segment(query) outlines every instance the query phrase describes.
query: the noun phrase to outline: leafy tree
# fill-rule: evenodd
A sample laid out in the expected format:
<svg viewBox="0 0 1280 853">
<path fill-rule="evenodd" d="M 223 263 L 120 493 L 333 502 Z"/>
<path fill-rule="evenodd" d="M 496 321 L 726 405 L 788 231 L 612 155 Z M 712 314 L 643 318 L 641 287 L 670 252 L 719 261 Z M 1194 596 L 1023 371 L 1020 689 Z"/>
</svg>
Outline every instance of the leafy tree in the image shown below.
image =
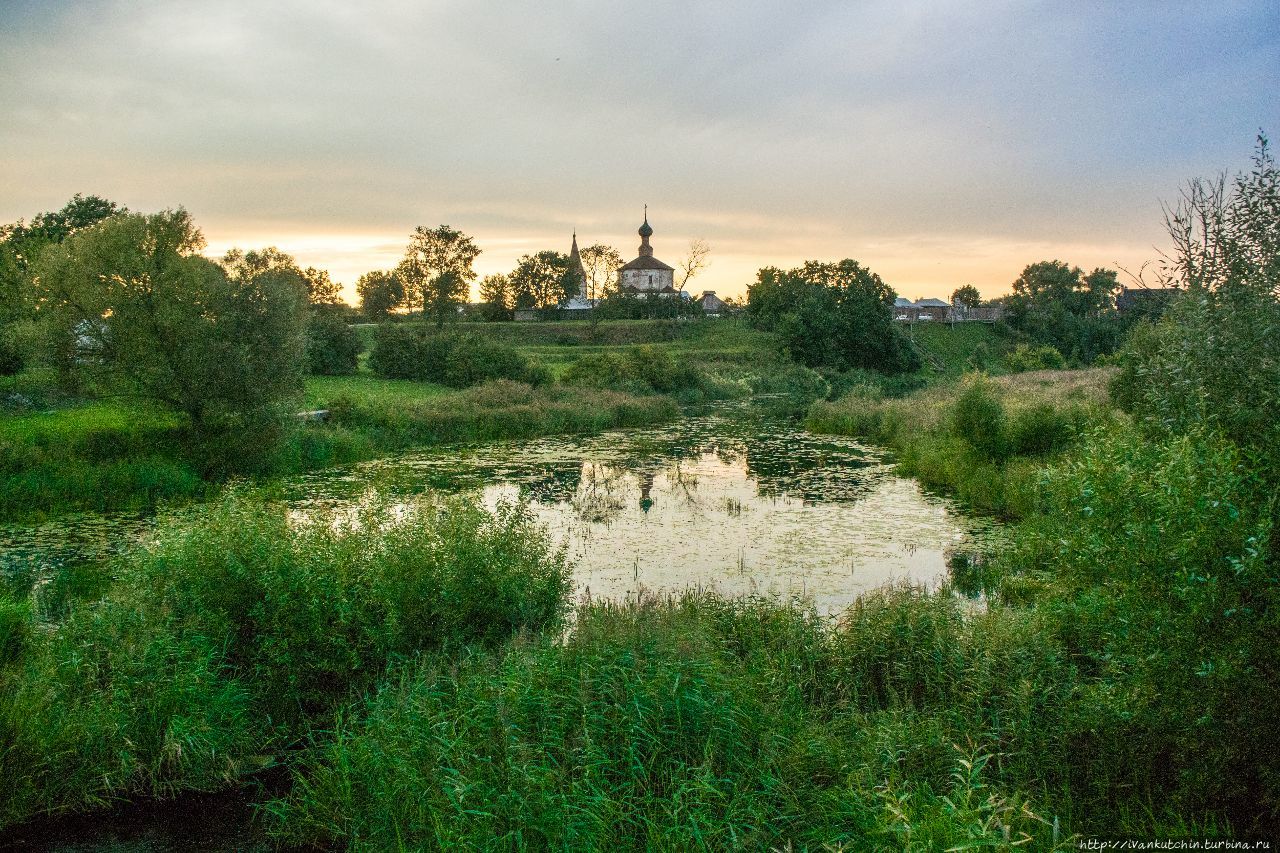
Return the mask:
<svg viewBox="0 0 1280 853">
<path fill-rule="evenodd" d="M 365 347 L 358 334 L 340 315 L 326 312 L 311 312 L 307 319 L 306 332 L 306 353 L 309 372 L 313 375 L 348 375 L 356 372 L 359 356 Z"/>
<path fill-rule="evenodd" d="M 301 272 L 308 291 L 308 303 L 313 306 L 337 306 L 343 303 L 340 284 L 332 282 L 329 272 L 312 267 L 308 267 Z"/>
<path fill-rule="evenodd" d="M 887 372 L 909 371 L 918 367 L 918 360 L 891 317 L 895 293 L 878 276 L 851 259 L 834 263 L 810 262 L 786 272 L 772 267 L 759 270 L 757 281 L 748 288 L 748 317 L 755 327 L 777 332 L 785 349 L 796 360 L 808 366 L 875 369 Z"/>
<path fill-rule="evenodd" d="M 968 310 L 976 309 L 981 303 L 981 296 L 977 288 L 970 284 L 967 284 L 957 288 L 952 294 L 951 299 L 953 305 L 959 305 Z"/>
<path fill-rule="evenodd" d="M 514 306 L 518 308 L 554 309 L 565 297 L 564 287 L 569 263 L 568 255 L 546 249 L 533 255 L 525 255 L 520 258 L 515 269 L 508 277 L 514 298 Z"/>
<path fill-rule="evenodd" d="M 1115 271 L 1098 268 L 1086 276 L 1080 268 L 1055 260 L 1028 265 L 1013 284 L 1013 293 L 1005 299 L 1009 324 L 1037 341 L 1071 355 L 1073 360 L 1090 362 L 1098 355 L 1112 352 L 1119 344 L 1125 325 L 1114 309 L 1114 296 L 1119 287 Z"/>
<path fill-rule="evenodd" d="M 584 295 L 591 300 L 603 299 L 617 289 L 618 271 L 625 261 L 618 250 L 605 244 L 594 244 L 581 250 L 580 254 L 585 274 Z"/>
<path fill-rule="evenodd" d="M 1134 410 L 1152 430 L 1180 435 L 1200 425 L 1209 425 L 1240 446 L 1272 460 L 1271 470 L 1280 470 L 1280 306 L 1280 177 L 1265 136 L 1259 136 L 1252 170 L 1229 181 L 1224 177 L 1189 182 L 1178 204 L 1166 212 L 1166 223 L 1174 247 L 1161 270 L 1166 284 L 1186 289 L 1155 328 L 1139 335 L 1118 380 L 1131 386 L 1118 396 L 1132 400 Z M 1277 545 L 1280 549 L 1280 524 L 1276 525 Z"/>
<path fill-rule="evenodd" d="M 594 244 L 581 250 L 580 255 L 584 272 L 583 295 L 594 304 L 590 317 L 593 326 L 601 319 L 600 302 L 613 295 L 617 287 L 618 271 L 625 261 L 618 250 L 605 244 Z"/>
<path fill-rule="evenodd" d="M 501 321 L 511 319 L 512 310 L 514 306 L 514 296 L 510 282 L 507 276 L 499 274 L 484 277 L 480 285 L 480 292 L 481 300 L 484 304 L 484 318 L 490 321 Z"/>
<path fill-rule="evenodd" d="M 360 298 L 361 310 L 372 322 L 379 322 L 385 320 L 390 312 L 404 305 L 406 298 L 404 286 L 397 274 L 385 271 L 374 271 L 363 275 L 357 280 L 356 289 Z"/>
<path fill-rule="evenodd" d="M 442 224 L 434 230 L 419 226 L 413 232 L 403 260 L 396 271 L 403 283 L 408 301 L 420 305 L 425 316 L 434 316 L 438 325 L 456 317 L 456 308 L 467 301 L 470 283 L 475 280 L 474 260 L 482 252 L 470 237 L 457 230 Z"/>
<path fill-rule="evenodd" d="M 210 470 L 247 461 L 246 451 L 270 447 L 275 405 L 301 389 L 306 286 L 291 259 L 274 250 L 229 253 L 222 266 L 199 255 L 204 239 L 184 209 L 148 215 L 119 215 L 69 236 L 62 244 L 46 251 L 37 265 L 35 279 L 51 329 L 67 347 L 69 368 L 103 393 L 128 395 L 155 401 L 186 415 L 196 436 L 206 449 L 221 448 L 205 459 Z"/>
<path fill-rule="evenodd" d="M 15 373 L 23 367 L 26 355 L 18 342 L 18 325 L 29 325 L 36 313 L 37 305 L 31 279 L 31 269 L 45 247 L 60 243 L 69 236 L 124 210 L 115 203 L 99 197 L 76 194 L 60 211 L 37 214 L 29 224 L 18 222 L 0 226 L 0 374 Z"/>
</svg>

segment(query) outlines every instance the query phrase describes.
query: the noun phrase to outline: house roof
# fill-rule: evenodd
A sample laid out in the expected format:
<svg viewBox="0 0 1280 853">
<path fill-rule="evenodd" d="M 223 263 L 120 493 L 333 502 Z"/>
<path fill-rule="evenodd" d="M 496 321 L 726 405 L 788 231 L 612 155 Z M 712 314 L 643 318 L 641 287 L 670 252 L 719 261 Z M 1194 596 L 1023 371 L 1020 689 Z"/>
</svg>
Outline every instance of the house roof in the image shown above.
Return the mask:
<svg viewBox="0 0 1280 853">
<path fill-rule="evenodd" d="M 897 297 L 895 300 L 894 306 L 899 308 L 908 307 L 912 307 L 913 303 L 908 299 L 904 297 Z"/>
<path fill-rule="evenodd" d="M 916 307 L 950 307 L 948 302 L 935 298 L 920 299 L 915 304 Z"/>
<path fill-rule="evenodd" d="M 638 257 L 619 268 L 620 271 L 631 270 L 659 270 L 674 271 L 674 268 L 662 262 L 651 256 L 642 255 Z"/>
</svg>

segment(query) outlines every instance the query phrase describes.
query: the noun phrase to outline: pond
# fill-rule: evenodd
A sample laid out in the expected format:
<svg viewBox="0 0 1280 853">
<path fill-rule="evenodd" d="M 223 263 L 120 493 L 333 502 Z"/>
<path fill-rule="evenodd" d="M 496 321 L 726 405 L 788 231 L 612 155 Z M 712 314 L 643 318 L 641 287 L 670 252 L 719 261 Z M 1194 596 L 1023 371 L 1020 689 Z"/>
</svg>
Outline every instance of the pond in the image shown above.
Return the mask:
<svg viewBox="0 0 1280 853">
<path fill-rule="evenodd" d="M 665 427 L 398 454 L 392 458 L 290 478 L 271 489 L 296 514 L 352 511 L 375 493 L 406 499 L 427 491 L 476 494 L 488 505 L 523 499 L 573 560 L 578 599 L 625 598 L 703 588 L 731 595 L 754 594 L 804 597 L 826 613 L 838 612 L 865 591 L 895 580 L 934 585 L 946 577 L 948 550 L 995 533 L 992 523 L 967 516 L 948 500 L 922 491 L 914 481 L 896 478 L 885 452 L 849 439 L 810 435 L 790 420 L 748 404 L 726 404 Z M 55 851 L 149 851 L 271 849 L 254 822 L 250 793 L 234 790 L 212 795 L 187 795 L 170 804 L 133 803 L 108 813 L 50 820 L 19 828 L 15 840 L 22 848 Z M 136 514 L 70 516 L 38 525 L 0 527 L 0 569 L 11 583 L 53 585 L 40 600 L 55 602 L 75 592 L 59 593 L 58 585 L 73 585 L 77 571 L 145 538 L 159 519 Z"/>
<path fill-rule="evenodd" d="M 724 405 L 664 427 L 399 454 L 387 459 L 290 478 L 279 486 L 280 499 L 298 513 L 352 509 L 374 492 L 405 498 L 426 491 L 474 493 L 489 505 L 523 499 L 573 560 L 578 598 L 625 598 L 709 588 L 730 595 L 751 594 L 811 598 L 824 613 L 843 609 L 865 590 L 898 580 L 932 585 L 946 577 L 947 551 L 966 539 L 988 535 L 991 523 L 965 516 L 949 500 L 926 493 L 913 481 L 895 477 L 885 452 L 846 438 L 810 435 L 786 418 L 741 403 Z M 157 520 L 136 515 L 81 515 L 33 526 L 0 526 L 0 571 L 18 583 L 57 583 L 67 566 L 100 559 L 144 537 Z"/>
</svg>

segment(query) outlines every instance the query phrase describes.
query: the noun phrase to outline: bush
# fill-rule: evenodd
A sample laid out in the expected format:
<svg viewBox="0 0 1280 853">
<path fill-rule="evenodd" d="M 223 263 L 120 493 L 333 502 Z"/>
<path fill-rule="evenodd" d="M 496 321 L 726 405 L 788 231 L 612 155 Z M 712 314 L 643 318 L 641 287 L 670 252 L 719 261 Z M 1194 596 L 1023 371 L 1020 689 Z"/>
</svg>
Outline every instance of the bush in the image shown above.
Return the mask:
<svg viewBox="0 0 1280 853">
<path fill-rule="evenodd" d="M 584 386 L 642 393 L 685 394 L 702 392 L 710 386 L 708 380 L 694 365 L 677 363 L 668 350 L 655 346 L 643 345 L 629 348 L 624 354 L 605 352 L 584 356 L 573 363 L 561 378 L 565 383 Z"/>
<path fill-rule="evenodd" d="M 356 372 L 358 357 L 365 347 L 357 332 L 337 313 L 312 311 L 308 319 L 306 347 L 309 370 L 312 375 L 347 375 Z"/>
<path fill-rule="evenodd" d="M 1002 559 L 1014 590 L 1023 578 L 1049 577 L 1054 587 L 1040 596 L 1040 607 L 1052 610 L 1073 654 L 1093 672 L 1132 736 L 1117 740 L 1107 761 L 1116 786 L 1134 787 L 1188 815 L 1207 810 L 1227 815 L 1238 831 L 1247 831 L 1280 807 L 1280 769 L 1269 733 L 1273 727 L 1273 699 L 1280 687 L 1273 651 L 1280 642 L 1280 586 L 1276 584 L 1275 555 L 1269 552 L 1271 495 L 1265 482 L 1245 467 L 1239 451 L 1228 442 L 1202 430 L 1161 442 L 1147 442 L 1132 430 L 1114 427 L 1096 434 L 1049 472 L 1042 484 L 1043 513 L 1019 533 L 1016 549 Z"/>
<path fill-rule="evenodd" d="M 41 812 L 91 807 L 134 794 L 168 798 L 180 790 L 223 788 L 271 761 L 271 754 L 299 740 L 308 726 L 382 677 L 387 665 L 426 650 L 494 646 L 521 632 L 557 628 L 570 590 L 567 565 L 525 508 L 501 505 L 494 514 L 465 499 L 392 506 L 374 497 L 355 520 L 325 512 L 291 524 L 286 510 L 233 492 L 220 502 L 161 528 L 152 543 L 121 557 L 112 568 L 119 580 L 103 598 L 73 606 L 64 622 L 32 631 L 29 609 L 0 595 L 0 649 L 4 690 L 0 692 L 0 828 Z"/>
<path fill-rule="evenodd" d="M 956 400 L 952 413 L 952 431 L 988 459 L 1000 461 L 1008 452 L 1004 406 L 988 384 L 979 377 L 969 381 L 965 389 Z"/>
<path fill-rule="evenodd" d="M 24 355 L 10 326 L 0 324 L 0 376 L 12 376 L 18 374 L 25 365 Z"/>
<path fill-rule="evenodd" d="M 1005 369 L 1012 373 L 1025 372 L 1038 370 L 1061 369 L 1066 368 L 1066 360 L 1058 350 L 1051 346 L 1045 345 L 1033 348 L 1026 344 L 1020 344 L 1003 358 Z"/>
<path fill-rule="evenodd" d="M 433 382 L 459 388 L 494 379 L 508 379 L 539 386 L 550 379 L 545 369 L 531 365 L 527 359 L 513 348 L 483 336 L 450 332 L 437 332 L 420 325 L 384 324 L 377 328 L 369 365 L 375 373 L 386 378 L 412 379 Z"/>
</svg>

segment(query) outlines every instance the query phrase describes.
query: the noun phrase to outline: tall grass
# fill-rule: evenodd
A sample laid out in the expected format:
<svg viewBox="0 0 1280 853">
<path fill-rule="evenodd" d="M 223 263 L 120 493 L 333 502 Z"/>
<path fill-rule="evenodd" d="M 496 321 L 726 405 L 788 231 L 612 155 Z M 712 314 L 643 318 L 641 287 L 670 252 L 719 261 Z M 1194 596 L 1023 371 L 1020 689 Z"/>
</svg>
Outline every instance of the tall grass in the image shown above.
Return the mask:
<svg viewBox="0 0 1280 853">
<path fill-rule="evenodd" d="M 129 795 L 166 796 L 180 790 L 224 787 L 248 771 L 280 759 L 282 750 L 301 739 L 308 722 L 374 685 L 389 664 L 425 650 L 496 644 L 519 632 L 556 627 L 562 615 L 570 584 L 566 564 L 523 508 L 503 506 L 493 515 L 464 500 L 389 506 L 375 500 L 356 518 L 287 519 L 283 511 L 234 493 L 159 533 L 156 541 L 119 559 L 111 568 L 117 580 L 104 597 L 75 605 L 59 624 L 37 624 L 35 615 L 45 609 L 5 596 L 0 607 L 0 646 L 4 651 L 0 697 L 0 775 L 0 826 L 43 812 L 88 808 Z"/>
<path fill-rule="evenodd" d="M 414 445 L 479 441 L 598 431 L 606 429 L 649 425 L 674 419 L 679 414 L 675 401 L 663 396 L 636 396 L 622 392 L 555 385 L 538 389 L 501 379 L 454 395 L 394 405 L 369 405 L 354 398 L 340 396 L 330 399 L 331 419 L 335 425 L 367 436 L 379 447 L 394 448 Z"/>
<path fill-rule="evenodd" d="M 875 386 L 856 387 L 834 402 L 818 402 L 810 409 L 805 425 L 814 432 L 855 436 L 896 450 L 901 474 L 917 477 L 924 485 L 954 493 L 977 511 L 1022 518 L 1036 512 L 1037 471 L 1044 462 L 1073 444 L 1084 429 L 1113 421 L 1117 417 L 1106 403 L 1107 370 L 1047 371 L 993 378 L 973 374 L 952 386 L 931 386 L 903 398 L 889 399 Z"/>
<path fill-rule="evenodd" d="M 985 739 L 984 720 L 960 709 L 945 719 L 922 715 L 907 691 L 895 697 L 859 691 L 866 645 L 887 628 L 861 611 L 832 629 L 810 612 L 764 601 L 734 602 L 691 595 L 677 601 L 588 607 L 568 640 L 532 639 L 501 650 L 468 654 L 457 662 L 432 658 L 407 668 L 354 712 L 339 716 L 331 732 L 319 733 L 289 798 L 272 806 L 284 840 L 368 849 L 692 849 L 846 848 L 939 849 L 962 842 L 1035 842 L 1038 850 L 1055 848 L 1053 821 L 1034 812 L 1023 796 L 1005 792 L 994 755 L 981 740 L 965 740 L 961 732 Z M 890 595 L 884 606 L 916 613 L 963 647 L 970 629 L 945 599 L 905 590 Z M 1011 674 L 1049 682 L 1062 670 L 1036 671 L 1044 654 L 1028 649 L 1021 666 L 987 683 L 995 707 L 1027 703 Z M 925 653 L 899 665 L 903 681 L 948 677 Z"/>
</svg>

